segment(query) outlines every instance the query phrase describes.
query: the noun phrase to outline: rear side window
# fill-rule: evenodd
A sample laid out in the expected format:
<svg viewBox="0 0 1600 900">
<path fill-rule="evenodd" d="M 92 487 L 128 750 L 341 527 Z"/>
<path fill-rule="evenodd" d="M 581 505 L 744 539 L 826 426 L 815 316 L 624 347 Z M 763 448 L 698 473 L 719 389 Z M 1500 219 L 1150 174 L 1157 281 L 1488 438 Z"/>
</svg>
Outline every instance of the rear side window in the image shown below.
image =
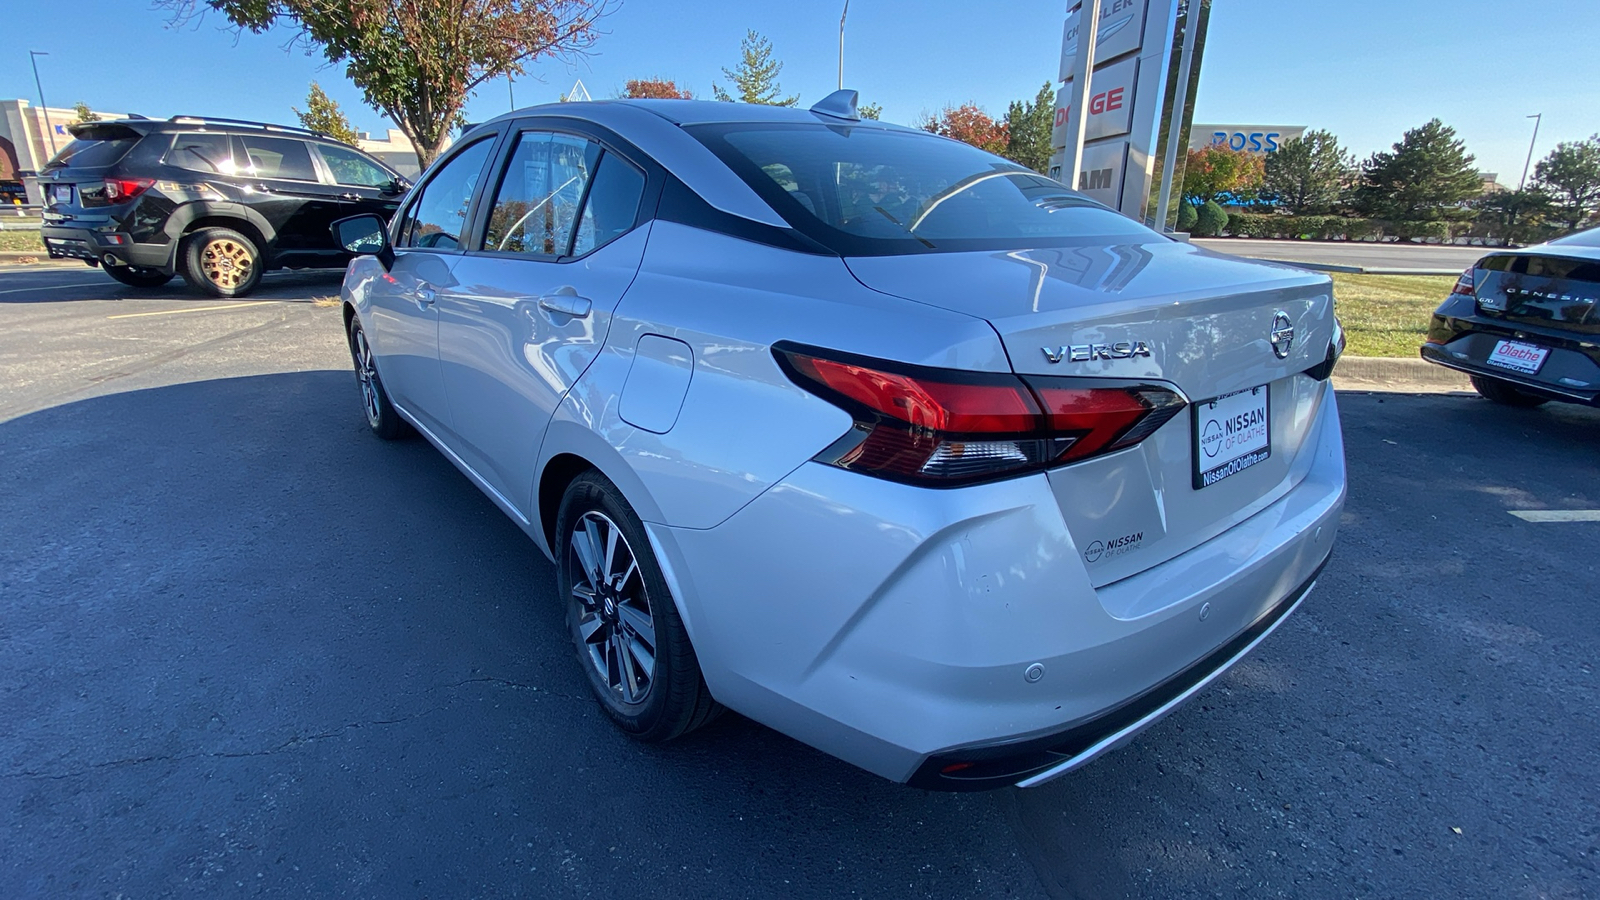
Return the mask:
<svg viewBox="0 0 1600 900">
<path fill-rule="evenodd" d="M 342 185 L 379 187 L 389 184 L 395 176 L 362 155 L 352 150 L 322 143 L 318 148 L 336 183 Z"/>
<path fill-rule="evenodd" d="M 606 151 L 602 156 L 586 201 L 573 244 L 572 255 L 580 256 L 605 245 L 626 233 L 634 226 L 645 186 L 644 174 L 617 155 Z"/>
<path fill-rule="evenodd" d="M 408 210 L 401 226 L 399 246 L 451 250 L 458 249 L 463 238 L 469 208 L 493 142 L 492 138 L 480 140 L 460 152 L 435 171 L 422 186 L 418 197 Z"/>
<path fill-rule="evenodd" d="M 237 170 L 233 155 L 232 141 L 228 135 L 211 133 L 182 133 L 175 135 L 173 143 L 164 160 L 166 164 L 203 173 L 229 175 L 234 174 Z"/>
<path fill-rule="evenodd" d="M 543 132 L 522 132 L 496 193 L 482 249 L 540 256 L 562 256 L 570 254 L 571 239 L 579 207 L 600 152 L 599 146 L 578 137 Z"/>
<path fill-rule="evenodd" d="M 243 148 L 245 160 L 241 160 L 249 174 L 256 177 L 308 181 L 319 181 L 308 148 L 302 140 L 244 135 L 238 138 Z"/>
</svg>

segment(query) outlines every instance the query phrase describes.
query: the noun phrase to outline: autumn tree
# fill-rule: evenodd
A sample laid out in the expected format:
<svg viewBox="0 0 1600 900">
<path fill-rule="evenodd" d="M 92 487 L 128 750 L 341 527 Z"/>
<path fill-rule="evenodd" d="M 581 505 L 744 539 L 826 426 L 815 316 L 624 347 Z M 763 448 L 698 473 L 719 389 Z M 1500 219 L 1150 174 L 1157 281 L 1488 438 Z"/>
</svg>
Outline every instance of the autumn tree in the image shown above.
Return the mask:
<svg viewBox="0 0 1600 900">
<path fill-rule="evenodd" d="M 76 122 L 81 123 L 100 121 L 101 117 L 92 111 L 85 101 L 78 101 L 74 106 Z"/>
<path fill-rule="evenodd" d="M 355 145 L 359 136 L 337 103 L 322 90 L 317 82 L 312 81 L 307 99 L 307 107 L 305 111 L 291 107 L 303 127 L 325 134 L 345 143 Z"/>
<path fill-rule="evenodd" d="M 1296 214 L 1323 215 L 1334 210 L 1351 182 L 1356 169 L 1355 158 L 1343 148 L 1331 131 L 1313 130 L 1296 139 L 1282 143 L 1277 152 L 1267 155 L 1264 165 L 1263 191 L 1275 198 L 1284 209 Z"/>
<path fill-rule="evenodd" d="M 672 79 L 649 78 L 647 79 L 631 79 L 627 81 L 620 97 L 632 99 L 693 99 L 693 93 L 686 88 L 680 90 Z"/>
<path fill-rule="evenodd" d="M 723 68 L 724 75 L 731 83 L 732 93 L 713 83 L 713 96 L 720 101 L 736 101 L 755 104 L 791 107 L 796 105 L 799 99 L 798 95 L 784 97 L 777 80 L 784 63 L 772 59 L 772 46 L 770 41 L 751 29 L 741 43 L 741 60 L 733 69 Z"/>
<path fill-rule="evenodd" d="M 1050 82 L 1046 81 L 1032 102 L 1014 101 L 1009 106 L 1007 117 L 1007 144 L 1002 155 L 1042 174 L 1047 172 L 1052 148 L 1053 123 L 1055 108 L 1055 93 Z"/>
<path fill-rule="evenodd" d="M 1394 223 L 1421 223 L 1467 219 L 1472 215 L 1465 203 L 1482 193 L 1482 180 L 1473 166 L 1474 157 L 1466 152 L 1464 142 L 1457 139 L 1455 130 L 1434 119 L 1420 127 L 1407 131 L 1391 152 L 1376 152 L 1363 164 L 1361 178 L 1354 197 L 1357 209 L 1365 215 Z"/>
<path fill-rule="evenodd" d="M 1265 162 L 1261 155 L 1244 150 L 1234 150 L 1225 145 L 1213 144 L 1200 149 L 1188 151 L 1182 187 L 1183 198 L 1197 205 L 1217 200 L 1223 195 L 1246 196 L 1260 188 L 1264 177 Z"/>
<path fill-rule="evenodd" d="M 1600 208 L 1600 133 L 1585 140 L 1561 143 L 1536 165 L 1535 182 L 1552 200 L 1559 213 L 1559 217 L 1568 229 L 1576 229 Z"/>
<path fill-rule="evenodd" d="M 989 152 L 999 154 L 1006 150 L 1008 143 L 1008 123 L 996 121 L 974 104 L 969 103 L 954 107 L 947 106 L 939 115 L 930 117 L 920 125 L 924 130 L 961 141 Z"/>
<path fill-rule="evenodd" d="M 424 168 L 444 149 L 468 99 L 485 81 L 524 74 L 526 65 L 540 58 L 581 56 L 596 41 L 596 21 L 609 11 L 609 0 L 277 0 L 159 0 L 177 24 L 198 19 L 211 10 L 222 13 L 235 28 L 261 34 L 278 25 L 296 31 L 295 42 L 318 48 L 330 63 L 343 63 L 346 75 L 363 91 L 367 103 L 390 119 L 412 142 Z"/>
</svg>

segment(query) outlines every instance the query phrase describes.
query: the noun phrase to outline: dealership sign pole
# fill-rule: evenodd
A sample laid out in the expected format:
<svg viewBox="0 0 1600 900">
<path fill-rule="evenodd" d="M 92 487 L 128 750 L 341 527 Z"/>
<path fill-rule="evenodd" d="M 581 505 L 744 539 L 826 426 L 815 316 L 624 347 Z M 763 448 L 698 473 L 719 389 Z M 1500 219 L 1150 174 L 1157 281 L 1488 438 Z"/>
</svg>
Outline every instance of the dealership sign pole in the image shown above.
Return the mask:
<svg viewBox="0 0 1600 900">
<path fill-rule="evenodd" d="M 1153 224 L 1160 202 L 1153 187 L 1163 151 L 1187 129 L 1187 103 L 1175 103 L 1177 91 L 1169 78 L 1183 55 L 1182 39 L 1176 34 L 1180 17 L 1197 22 L 1195 41 L 1189 84 L 1198 72 L 1207 0 L 1069 0 L 1064 29 L 1057 105 L 1049 173 L 1087 195 L 1135 219 Z"/>
<path fill-rule="evenodd" d="M 1069 98 L 1064 109 L 1081 111 L 1089 107 L 1092 76 L 1092 62 L 1095 57 L 1098 28 L 1079 29 L 1078 43 L 1070 88 L 1066 92 Z M 1082 172 L 1083 146 L 1086 134 L 1086 117 L 1081 114 L 1067 121 L 1061 177 L 1069 185 L 1078 185 Z M 1080 21 L 1100 22 L 1102 0 L 1085 0 L 1080 9 Z"/>
</svg>

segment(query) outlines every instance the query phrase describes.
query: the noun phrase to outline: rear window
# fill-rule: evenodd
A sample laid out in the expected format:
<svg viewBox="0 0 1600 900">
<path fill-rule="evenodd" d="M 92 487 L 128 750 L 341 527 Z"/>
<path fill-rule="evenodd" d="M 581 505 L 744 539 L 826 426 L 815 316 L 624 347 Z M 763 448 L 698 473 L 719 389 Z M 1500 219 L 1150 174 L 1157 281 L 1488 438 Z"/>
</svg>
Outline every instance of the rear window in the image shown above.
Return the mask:
<svg viewBox="0 0 1600 900">
<path fill-rule="evenodd" d="M 46 165 L 46 169 L 63 166 L 86 167 L 103 167 L 113 165 L 122 159 L 141 138 L 141 134 L 123 126 L 106 126 L 100 128 L 80 129 L 75 139 L 62 148 L 57 153 Z"/>
<path fill-rule="evenodd" d="M 916 132 L 887 131 L 870 127 L 764 123 L 703 126 L 687 129 L 726 163 L 796 229 L 842 255 L 884 255 L 941 251 L 1018 249 L 1070 245 L 1118 237 L 1139 241 L 1155 239 L 1152 231 L 1040 174 L 962 143 Z"/>
</svg>

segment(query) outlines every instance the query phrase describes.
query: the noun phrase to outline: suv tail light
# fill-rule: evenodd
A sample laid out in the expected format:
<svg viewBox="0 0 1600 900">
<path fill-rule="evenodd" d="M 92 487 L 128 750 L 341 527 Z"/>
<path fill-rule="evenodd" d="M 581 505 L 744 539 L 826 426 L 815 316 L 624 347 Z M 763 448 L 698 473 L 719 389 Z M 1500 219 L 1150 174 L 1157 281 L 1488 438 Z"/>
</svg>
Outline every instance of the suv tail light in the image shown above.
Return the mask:
<svg viewBox="0 0 1600 900">
<path fill-rule="evenodd" d="M 1474 275 L 1475 267 L 1468 267 L 1459 277 L 1451 292 L 1453 294 L 1473 295 L 1474 291 L 1475 281 Z"/>
<path fill-rule="evenodd" d="M 897 481 L 936 486 L 968 484 L 1079 461 L 1138 444 L 1182 410 L 1188 403 L 1172 389 L 1158 385 L 1058 377 L 962 372 L 881 361 L 784 343 L 774 346 L 774 356 L 789 378 L 805 390 L 849 412 L 856 423 L 850 432 L 816 457 L 817 461 Z"/>
<path fill-rule="evenodd" d="M 115 204 L 125 202 L 140 195 L 154 183 L 154 179 L 147 178 L 125 179 L 113 179 L 109 178 L 104 180 L 105 197 L 107 204 Z"/>
</svg>

